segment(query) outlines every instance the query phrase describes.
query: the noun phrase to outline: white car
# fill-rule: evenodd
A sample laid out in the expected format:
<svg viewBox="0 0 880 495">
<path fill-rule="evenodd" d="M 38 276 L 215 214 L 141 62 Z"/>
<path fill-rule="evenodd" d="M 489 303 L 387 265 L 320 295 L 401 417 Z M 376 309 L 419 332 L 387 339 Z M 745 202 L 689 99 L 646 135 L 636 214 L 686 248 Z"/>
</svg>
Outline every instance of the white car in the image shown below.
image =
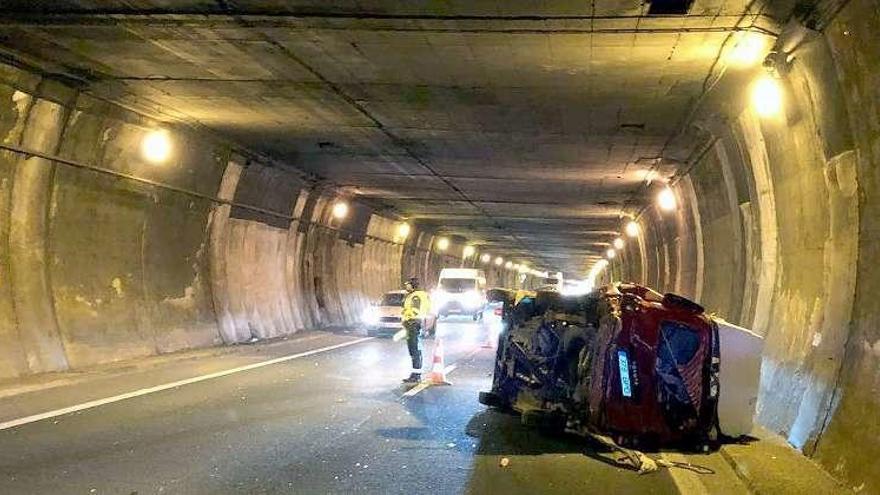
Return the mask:
<svg viewBox="0 0 880 495">
<path fill-rule="evenodd" d="M 368 335 L 373 336 L 381 334 L 394 334 L 402 329 L 402 318 L 403 304 L 407 291 L 401 290 L 385 292 L 381 298 L 366 309 L 362 319 Z M 431 314 L 426 317 L 423 323 L 423 329 L 430 335 L 434 335 L 437 319 L 435 315 Z"/>
</svg>

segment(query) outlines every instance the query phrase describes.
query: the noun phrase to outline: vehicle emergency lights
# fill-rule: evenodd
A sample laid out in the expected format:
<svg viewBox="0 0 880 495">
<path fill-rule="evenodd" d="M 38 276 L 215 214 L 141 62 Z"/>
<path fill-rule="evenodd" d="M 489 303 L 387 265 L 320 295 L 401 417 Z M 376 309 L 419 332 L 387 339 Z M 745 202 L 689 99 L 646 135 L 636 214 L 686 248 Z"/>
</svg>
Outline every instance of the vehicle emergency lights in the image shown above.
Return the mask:
<svg viewBox="0 0 880 495">
<path fill-rule="evenodd" d="M 337 201 L 334 205 L 332 209 L 332 216 L 337 219 L 341 220 L 345 218 L 348 214 L 349 208 L 348 204 L 344 201 Z"/>
<path fill-rule="evenodd" d="M 484 253 L 480 258 L 482 263 L 489 263 L 491 259 L 491 255 L 487 253 Z"/>
<path fill-rule="evenodd" d="M 657 196 L 657 200 L 659 208 L 664 211 L 673 211 L 677 208 L 677 203 L 675 195 L 673 191 L 669 187 L 665 187 Z"/>
<path fill-rule="evenodd" d="M 616 237 L 613 242 L 613 246 L 616 250 L 620 250 L 623 249 L 624 245 L 624 240 L 620 237 Z"/>
<path fill-rule="evenodd" d="M 441 237 L 439 238 L 438 238 L 435 244 L 436 248 L 440 251 L 445 251 L 449 246 L 449 239 L 445 237 Z"/>
<path fill-rule="evenodd" d="M 636 237 L 639 235 L 640 229 L 639 225 L 636 221 L 632 220 L 626 224 L 625 229 L 627 236 L 632 237 Z"/>
<path fill-rule="evenodd" d="M 474 255 L 476 251 L 473 245 L 467 245 L 463 248 L 463 252 L 462 257 L 465 258 L 469 258 Z"/>
<path fill-rule="evenodd" d="M 172 146 L 170 136 L 168 132 L 164 130 L 154 130 L 146 134 L 141 143 L 141 152 L 143 157 L 148 161 L 155 164 L 159 164 L 165 162 L 171 156 Z"/>
</svg>

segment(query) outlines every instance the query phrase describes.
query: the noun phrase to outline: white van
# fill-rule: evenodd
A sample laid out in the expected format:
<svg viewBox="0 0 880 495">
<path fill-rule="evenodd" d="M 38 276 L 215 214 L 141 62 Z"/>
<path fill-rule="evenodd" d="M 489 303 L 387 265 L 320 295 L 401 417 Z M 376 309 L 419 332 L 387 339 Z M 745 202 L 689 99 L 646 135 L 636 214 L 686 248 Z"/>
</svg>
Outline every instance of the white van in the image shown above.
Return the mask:
<svg viewBox="0 0 880 495">
<path fill-rule="evenodd" d="M 486 279 L 484 270 L 460 268 L 447 268 L 441 270 L 437 287 L 432 294 L 432 305 L 437 315 L 442 318 L 450 314 L 470 315 L 475 320 L 479 320 L 486 305 Z"/>
</svg>

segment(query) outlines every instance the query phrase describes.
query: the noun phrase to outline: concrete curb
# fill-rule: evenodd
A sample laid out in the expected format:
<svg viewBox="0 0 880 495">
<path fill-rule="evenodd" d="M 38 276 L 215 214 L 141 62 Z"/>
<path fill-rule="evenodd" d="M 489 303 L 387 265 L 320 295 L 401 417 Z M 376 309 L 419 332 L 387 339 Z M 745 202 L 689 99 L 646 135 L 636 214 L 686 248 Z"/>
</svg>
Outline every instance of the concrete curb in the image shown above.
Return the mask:
<svg viewBox="0 0 880 495">
<path fill-rule="evenodd" d="M 736 443 L 723 445 L 719 450 L 721 456 L 731 467 L 753 495 L 771 495 L 783 494 L 802 495 L 806 493 L 839 494 L 851 494 L 855 492 L 835 478 L 817 463 L 793 448 L 782 437 L 760 428 L 754 434 L 756 440 L 748 444 L 740 444 Z"/>
</svg>

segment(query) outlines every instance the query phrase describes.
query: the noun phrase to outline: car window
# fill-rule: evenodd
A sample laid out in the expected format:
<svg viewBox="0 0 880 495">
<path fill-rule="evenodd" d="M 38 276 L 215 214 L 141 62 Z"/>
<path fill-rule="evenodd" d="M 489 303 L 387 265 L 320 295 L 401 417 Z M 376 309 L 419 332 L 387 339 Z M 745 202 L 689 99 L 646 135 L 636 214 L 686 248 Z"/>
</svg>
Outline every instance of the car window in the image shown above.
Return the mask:
<svg viewBox="0 0 880 495">
<path fill-rule="evenodd" d="M 388 293 L 383 295 L 380 301 L 380 306 L 398 306 L 402 307 L 404 302 L 405 294 L 397 293 Z"/>
<path fill-rule="evenodd" d="M 475 279 L 455 278 L 445 278 L 440 280 L 440 286 L 445 292 L 458 293 L 476 289 L 477 283 Z"/>
</svg>

